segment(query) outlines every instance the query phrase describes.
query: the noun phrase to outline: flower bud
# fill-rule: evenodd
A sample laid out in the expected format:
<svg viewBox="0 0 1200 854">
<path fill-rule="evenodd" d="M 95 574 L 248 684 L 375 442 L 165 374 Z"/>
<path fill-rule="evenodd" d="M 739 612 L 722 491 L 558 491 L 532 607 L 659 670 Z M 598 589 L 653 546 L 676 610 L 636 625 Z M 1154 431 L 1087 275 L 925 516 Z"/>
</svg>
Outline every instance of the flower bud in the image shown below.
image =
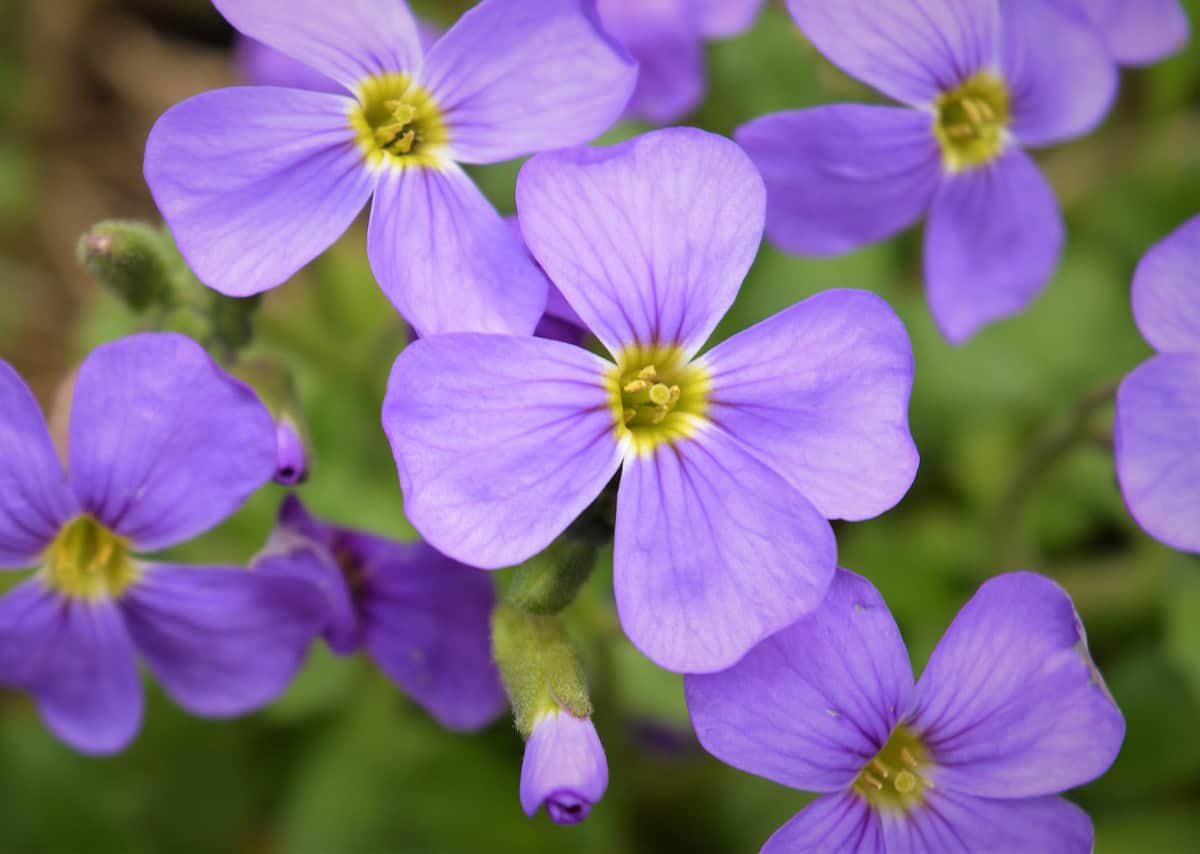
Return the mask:
<svg viewBox="0 0 1200 854">
<path fill-rule="evenodd" d="M 172 260 L 167 237 L 159 230 L 145 223 L 113 220 L 99 223 L 84 234 L 77 243 L 77 259 L 93 279 L 117 295 L 138 312 L 156 304 L 170 303 L 172 296 Z"/>
<path fill-rule="evenodd" d="M 294 486 L 304 482 L 308 475 L 308 463 L 306 447 L 299 428 L 290 414 L 285 411 L 278 417 L 276 427 L 277 451 L 276 469 L 274 479 L 276 483 L 286 486 Z"/>
<path fill-rule="evenodd" d="M 578 824 L 586 819 L 592 806 L 604 795 L 608 782 L 608 771 L 605 753 L 591 718 L 580 718 L 556 706 L 538 716 L 526 745 L 520 784 L 520 798 L 524 811 L 532 818 L 544 803 L 549 817 L 558 825 Z"/>
</svg>

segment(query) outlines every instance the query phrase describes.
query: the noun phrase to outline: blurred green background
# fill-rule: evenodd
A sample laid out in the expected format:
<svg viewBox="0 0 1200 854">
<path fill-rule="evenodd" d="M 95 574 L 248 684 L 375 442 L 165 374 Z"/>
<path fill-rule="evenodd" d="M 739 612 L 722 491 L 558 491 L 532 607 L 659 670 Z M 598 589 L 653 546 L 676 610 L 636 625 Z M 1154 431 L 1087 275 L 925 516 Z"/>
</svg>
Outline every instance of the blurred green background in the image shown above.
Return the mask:
<svg viewBox="0 0 1200 854">
<path fill-rule="evenodd" d="M 1032 309 L 953 349 L 935 331 L 921 295 L 919 231 L 838 260 L 804 260 L 764 248 L 720 337 L 827 287 L 867 287 L 889 298 L 909 326 L 918 366 L 910 420 L 923 460 L 916 484 L 898 508 L 874 521 L 838 527 L 842 564 L 870 577 L 887 597 L 919 668 L 957 610 L 986 576 L 1015 568 L 1036 568 L 1066 585 L 1085 620 L 1093 652 L 1129 722 L 1124 750 L 1106 777 L 1070 794 L 1094 816 L 1099 853 L 1200 851 L 1200 559 L 1172 552 L 1141 533 L 1124 508 L 1114 477 L 1110 443 L 1111 405 L 1079 419 L 1079 401 L 1113 383 L 1149 353 L 1132 323 L 1128 299 L 1131 272 L 1144 250 L 1200 209 L 1200 45 L 1184 54 L 1148 70 L 1125 71 L 1118 105 L 1100 132 L 1039 156 L 1065 206 L 1070 237 L 1059 273 Z M 473 738 L 444 733 L 361 660 L 336 660 L 319 648 L 295 686 L 277 705 L 234 723 L 187 717 L 150 684 L 144 732 L 125 754 L 108 760 L 79 757 L 47 735 L 26 697 L 0 691 L 0 852 L 458 852 L 493 851 L 666 852 L 751 851 L 807 801 L 805 796 L 725 767 L 702 752 L 689 733 L 679 677 L 655 669 L 623 640 L 612 611 L 609 572 L 599 571 L 568 617 L 584 649 L 612 779 L 608 794 L 584 825 L 566 829 L 523 817 L 516 799 L 522 744 L 506 719 Z M 156 218 L 141 176 L 141 149 L 150 124 L 171 103 L 232 81 L 229 29 L 204 0 L 0 0 L 0 355 L 24 374 L 48 409 L 66 372 L 95 344 L 141 329 L 145 322 L 87 279 L 73 259 L 74 241 L 90 224 L 106 217 Z M 390 363 L 405 341 L 405 328 L 371 280 L 364 253 L 365 217 L 332 251 L 264 301 L 254 351 L 282 356 L 295 368 L 317 455 L 314 476 L 301 492 L 314 511 L 345 524 L 411 538 L 378 412 Z M 711 96 L 689 123 L 724 133 L 763 112 L 873 96 L 830 67 L 804 43 L 781 8 L 771 7 L 751 33 L 710 47 Z M 283 491 L 271 486 L 224 526 L 174 554 L 195 561 L 246 561 L 263 542 Z M 510 211 L 517 163 L 474 172 L 501 211 Z M 447 24 L 467 3 L 417 3 L 418 11 Z M 623 125 L 609 136 L 617 140 L 644 129 Z M 1191 19 L 1200 23 L 1200 0 L 1186 0 Z"/>
</svg>

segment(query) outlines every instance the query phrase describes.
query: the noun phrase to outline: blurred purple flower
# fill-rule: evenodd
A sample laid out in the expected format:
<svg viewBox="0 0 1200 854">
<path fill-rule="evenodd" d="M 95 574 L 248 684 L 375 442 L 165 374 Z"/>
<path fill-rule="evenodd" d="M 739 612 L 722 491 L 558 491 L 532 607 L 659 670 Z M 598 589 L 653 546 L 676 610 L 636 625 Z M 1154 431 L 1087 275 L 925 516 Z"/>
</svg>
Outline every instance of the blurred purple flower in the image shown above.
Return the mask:
<svg viewBox="0 0 1200 854">
<path fill-rule="evenodd" d="M 954 620 L 915 686 L 907 653 L 895 623 L 879 593 L 861 577 L 840 569 L 824 606 L 763 643 L 727 672 L 684 678 L 689 711 L 700 742 L 715 756 L 732 766 L 794 788 L 824 793 L 774 834 L 762 849 L 768 852 L 1048 851 L 1087 854 L 1092 850 L 1093 831 L 1087 814 L 1056 794 L 1100 776 L 1114 761 L 1124 737 L 1124 721 L 1090 658 L 1083 629 L 1067 593 L 1049 579 L 1030 573 L 1011 573 L 987 581 Z"/>
<path fill-rule="evenodd" d="M 520 800 L 525 813 L 532 818 L 544 804 L 551 819 L 559 825 L 574 825 L 586 819 L 593 805 L 601 799 L 608 785 L 608 771 L 605 753 L 591 718 L 577 718 L 568 711 L 555 708 L 539 717 L 527 742 L 520 782 Z"/>
<path fill-rule="evenodd" d="M 332 652 L 345 657 L 364 649 L 377 666 L 416 703 L 449 729 L 474 731 L 492 722 L 508 704 L 491 654 L 489 619 L 495 596 L 489 575 L 450 560 L 423 543 L 400 543 L 362 532 L 335 527 L 310 516 L 296 496 L 288 496 L 281 509 L 277 529 L 264 554 L 254 562 L 258 572 L 305 579 L 323 591 L 326 604 L 325 638 Z"/>
<path fill-rule="evenodd" d="M 624 45 L 639 63 L 637 86 L 627 109 L 630 115 L 658 124 L 670 124 L 692 112 L 703 100 L 707 85 L 704 64 L 704 44 L 706 40 L 732 37 L 750 27 L 766 0 L 598 0 L 597 7 L 602 24 L 609 33 Z"/>
<path fill-rule="evenodd" d="M 1054 192 L 1023 148 L 1043 146 L 1083 134 L 1103 120 L 1117 88 L 1117 69 L 1095 29 L 1078 15 L 1061 10 L 1059 0 L 788 0 L 792 15 L 817 48 L 844 71 L 903 103 L 904 107 L 843 104 L 763 116 L 740 128 L 735 136 L 763 173 L 768 187 L 767 233 L 785 251 L 813 255 L 840 254 L 894 234 L 928 214 L 925 242 L 925 290 L 935 320 L 947 339 L 960 344 L 985 324 L 1021 312 L 1042 290 L 1058 265 L 1064 229 Z"/>
<path fill-rule="evenodd" d="M 1178 52 L 1186 45 L 1190 35 L 1189 21 L 1179 0 L 1058 0 L 1062 5 L 1070 7 L 1085 15 L 1101 33 L 1112 56 L 1122 65 L 1136 66 L 1153 64 Z"/>
<path fill-rule="evenodd" d="M 505 161 L 533 152 L 586 142 L 604 131 L 621 113 L 636 81 L 635 63 L 596 26 L 590 0 L 486 0 L 468 11 L 424 57 L 414 19 L 402 0 L 293 0 L 215 0 L 215 5 L 239 31 L 299 60 L 344 87 L 343 95 L 270 87 L 240 87 L 202 94 L 172 108 L 159 119 L 147 143 L 144 175 L 185 259 L 204 283 L 232 297 L 258 293 L 280 284 L 338 239 L 373 195 L 367 250 L 375 276 L 402 316 L 423 336 L 453 330 L 531 333 L 546 306 L 545 282 L 503 221 L 459 165 Z"/>
<path fill-rule="evenodd" d="M 638 649 L 667 669 L 698 673 L 731 665 L 755 643 L 820 604 L 835 569 L 835 542 L 827 518 L 867 519 L 893 506 L 912 483 L 918 461 L 906 420 L 913 368 L 910 344 L 901 322 L 882 299 L 862 291 L 830 291 L 803 302 L 727 340 L 701 357 L 696 355 L 736 296 L 760 245 L 766 194 L 751 162 L 733 142 L 699 130 L 672 128 L 610 148 L 569 150 L 537 156 L 523 168 L 516 191 L 522 231 L 534 256 L 613 361 L 553 340 L 462 333 L 425 339 L 405 349 L 393 370 L 383 412 L 411 522 L 433 546 L 466 563 L 491 569 L 514 565 L 547 548 L 622 469 L 615 529 L 614 587 L 621 624 Z"/>
<path fill-rule="evenodd" d="M 136 659 L 141 658 L 174 700 L 194 714 L 218 718 L 244 713 L 273 699 L 293 676 L 321 622 L 321 602 L 308 585 L 228 567 L 196 567 L 144 562 L 132 553 L 161 550 L 200 534 L 233 513 L 250 493 L 270 480 L 275 467 L 275 430 L 271 417 L 250 389 L 227 375 L 192 340 L 173 334 L 144 334 L 97 348 L 80 367 L 71 411 L 68 475 L 64 475 L 35 399 L 16 373 L 0 361 L 0 568 L 41 567 L 36 575 L 0 598 L 0 682 L 30 691 L 47 726 L 61 739 L 84 753 L 110 753 L 127 746 L 141 724 L 142 697 Z"/>
<path fill-rule="evenodd" d="M 1172 547 L 1189 552 L 1200 552 L 1200 217 L 1194 218 L 1151 250 L 1142 261 L 1134 277 L 1132 298 L 1138 328 L 1158 353 L 1124 378 L 1117 395 L 1114 446 L 1118 480 L 1132 515 L 1149 534 Z"/>
</svg>

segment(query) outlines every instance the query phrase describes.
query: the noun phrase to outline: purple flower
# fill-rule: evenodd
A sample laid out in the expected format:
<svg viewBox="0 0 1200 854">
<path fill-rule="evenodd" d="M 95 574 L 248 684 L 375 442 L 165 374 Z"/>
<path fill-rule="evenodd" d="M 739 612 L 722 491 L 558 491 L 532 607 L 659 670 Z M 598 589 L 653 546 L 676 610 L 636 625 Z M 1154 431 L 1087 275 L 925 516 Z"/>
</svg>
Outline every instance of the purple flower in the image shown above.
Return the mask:
<svg viewBox="0 0 1200 854">
<path fill-rule="evenodd" d="M 260 573 L 306 579 L 321 590 L 326 602 L 324 636 L 332 652 L 346 657 L 363 649 L 391 680 L 443 725 L 454 730 L 476 730 L 492 722 L 508 703 L 491 655 L 489 620 L 495 597 L 492 582 L 485 573 L 450 560 L 423 543 L 400 543 L 362 532 L 332 526 L 310 516 L 296 496 L 289 496 L 282 505 L 277 529 L 265 553 L 254 563 Z"/>
<path fill-rule="evenodd" d="M 532 818 L 544 804 L 551 819 L 559 825 L 577 824 L 586 819 L 592 806 L 601 799 L 608 785 L 608 772 L 605 753 L 591 718 L 578 718 L 569 712 L 555 708 L 539 717 L 526 744 L 520 784 L 520 800 L 525 813 Z"/>
<path fill-rule="evenodd" d="M 772 836 L 762 850 L 773 852 L 1047 851 L 1086 854 L 1092 850 L 1092 827 L 1086 813 L 1056 794 L 1102 775 L 1116 757 L 1124 736 L 1124 721 L 1088 654 L 1083 628 L 1067 594 L 1051 580 L 1031 573 L 1010 573 L 987 581 L 953 621 L 916 685 L 902 638 L 881 596 L 865 579 L 840 569 L 824 606 L 757 647 L 728 672 L 685 677 L 685 692 L 695 731 L 704 747 L 725 763 L 790 787 L 824 793 Z"/>
<path fill-rule="evenodd" d="M 0 599 L 0 682 L 30 691 L 47 726 L 62 740 L 85 753 L 109 753 L 126 746 L 140 726 L 143 704 L 136 660 L 140 657 L 174 700 L 194 714 L 219 718 L 244 713 L 269 701 L 286 687 L 320 625 L 321 602 L 308 585 L 228 567 L 194 567 L 145 562 L 134 554 L 167 548 L 205 531 L 234 512 L 251 492 L 270 480 L 275 468 L 274 422 L 251 390 L 224 373 L 192 340 L 173 334 L 144 334 L 97 348 L 79 369 L 71 411 L 67 477 L 63 472 L 35 399 L 16 373 L 0 361 L 0 568 L 40 567 L 37 574 Z"/>
<path fill-rule="evenodd" d="M 763 184 L 745 154 L 727 139 L 689 128 L 654 132 L 609 149 L 577 149 L 539 155 L 523 168 L 516 191 L 522 231 L 537 260 L 612 359 L 558 342 L 498 335 L 459 334 L 421 340 L 401 353 L 393 370 L 382 418 L 395 455 L 409 520 L 434 547 L 466 563 L 488 569 L 514 565 L 543 550 L 592 502 L 621 468 L 615 531 L 614 588 L 620 620 L 634 644 L 662 667 L 691 673 L 726 668 L 757 642 L 819 604 L 835 570 L 835 543 L 827 518 L 866 519 L 892 507 L 911 485 L 918 461 L 906 421 L 913 366 L 910 345 L 902 324 L 882 299 L 862 291 L 830 291 L 807 300 L 696 356 L 735 297 L 760 245 L 765 204 Z"/>
<path fill-rule="evenodd" d="M 294 486 L 304 482 L 308 476 L 308 452 L 299 427 L 291 416 L 283 413 L 276 422 L 276 438 L 277 458 L 274 479 L 276 483 L 287 486 Z"/>
<path fill-rule="evenodd" d="M 247 296 L 280 284 L 339 238 L 373 195 L 367 251 L 377 279 L 398 310 L 423 336 L 453 330 L 531 333 L 546 306 L 544 281 L 519 243 L 459 164 L 491 163 L 593 139 L 620 114 L 635 83 L 635 64 L 596 27 L 590 0 L 486 0 L 468 11 L 423 58 L 415 20 L 402 0 L 294 0 L 216 0 L 217 9 L 240 31 L 300 61 L 343 86 L 343 94 L 268 87 L 244 87 L 208 92 L 176 106 L 161 117 L 147 141 L 146 180 L 188 263 L 205 283 L 226 295 Z"/>
<path fill-rule="evenodd" d="M 1122 491 L 1133 516 L 1151 536 L 1177 549 L 1200 553 L 1200 217 L 1196 217 L 1152 249 L 1142 261 L 1135 274 L 1132 297 L 1134 313 L 1139 330 L 1159 353 L 1135 369 L 1122 382 L 1117 393 L 1114 445 L 1117 472 Z"/>
<path fill-rule="evenodd" d="M 1187 43 L 1190 33 L 1190 26 L 1185 12 L 1178 0 L 1059 0 L 1060 4 L 1072 8 L 1086 16 L 1101 33 L 1112 56 L 1119 64 L 1135 66 L 1152 64 L 1179 52 Z"/>
<path fill-rule="evenodd" d="M 845 104 L 764 116 L 740 128 L 736 136 L 763 173 L 768 187 L 767 233 L 785 251 L 815 255 L 839 254 L 887 237 L 928 215 L 925 239 L 925 286 L 933 317 L 948 340 L 961 343 L 986 323 L 1021 312 L 1045 286 L 1058 264 L 1064 229 L 1054 192 L 1023 148 L 1063 141 L 1092 129 L 1106 114 L 1117 87 L 1116 67 L 1093 27 L 1077 15 L 1061 11 L 1053 0 L 791 0 L 788 7 L 804 32 L 829 59 L 850 74 L 903 103 L 904 107 Z"/>
<path fill-rule="evenodd" d="M 637 86 L 627 108 L 630 115 L 658 124 L 671 124 L 691 112 L 702 102 L 705 92 L 704 44 L 706 40 L 732 37 L 750 27 L 764 4 L 764 0 L 598 0 L 597 9 L 605 29 L 626 47 L 639 64 Z"/>
</svg>

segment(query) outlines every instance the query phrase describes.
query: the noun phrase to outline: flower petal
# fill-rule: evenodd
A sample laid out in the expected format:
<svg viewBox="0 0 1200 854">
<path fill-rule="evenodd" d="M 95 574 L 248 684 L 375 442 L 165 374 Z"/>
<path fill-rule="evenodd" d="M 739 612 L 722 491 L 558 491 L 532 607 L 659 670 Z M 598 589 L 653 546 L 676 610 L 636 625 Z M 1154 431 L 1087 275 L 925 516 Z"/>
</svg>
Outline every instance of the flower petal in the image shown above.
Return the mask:
<svg viewBox="0 0 1200 854">
<path fill-rule="evenodd" d="M 587 507 L 616 472 L 621 458 L 614 417 L 602 378 L 609 365 L 585 350 L 551 340 L 462 333 L 423 339 L 407 347 L 395 361 L 383 410 L 383 425 L 393 448 L 409 520 L 433 547 L 461 562 L 490 569 L 514 565 L 541 551 Z"/>
<path fill-rule="evenodd" d="M 1117 392 L 1114 446 L 1117 475 L 1131 514 L 1147 532 L 1157 539 L 1183 551 L 1200 552 L 1200 355 L 1160 355 L 1141 365 L 1125 378 Z"/>
<path fill-rule="evenodd" d="M 730 667 L 758 642 L 819 606 L 835 573 L 836 546 L 830 526 L 801 494 L 722 431 L 713 427 L 695 438 L 659 447 L 651 455 L 627 457 L 619 489 L 614 549 L 614 591 L 621 624 L 633 644 L 660 667 L 677 672 L 706 673 Z"/>
<path fill-rule="evenodd" d="M 586 143 L 605 131 L 619 117 L 633 89 L 637 73 L 636 63 L 599 29 L 592 0 L 485 0 L 466 12 L 429 53 L 424 80 L 442 111 L 450 132 L 454 159 L 470 163 L 500 162 L 535 152 Z"/>
<path fill-rule="evenodd" d="M 702 358 L 712 375 L 709 417 L 795 486 L 826 517 L 859 520 L 873 517 L 897 504 L 912 484 L 919 458 L 909 430 L 907 412 L 913 377 L 913 355 L 904 325 L 884 300 L 867 291 L 833 290 L 816 295 L 728 339 Z"/>
<path fill-rule="evenodd" d="M 985 583 L 959 613 L 933 653 L 917 685 L 913 725 L 932 755 L 932 778 L 938 787 L 985 797 L 1020 798 L 1056 793 L 1094 779 L 1106 770 L 1118 754 L 1124 734 L 1124 721 L 1087 652 L 1086 637 L 1068 594 L 1053 581 L 1033 573 L 1021 572 L 998 576 Z"/>
<path fill-rule="evenodd" d="M 1139 264 L 1133 281 L 1132 302 L 1137 325 L 1148 342 L 1160 352 L 1200 354 L 1200 216 L 1189 221 L 1151 249 Z"/>
<path fill-rule="evenodd" d="M 685 676 L 685 692 L 692 724 L 703 747 L 726 764 L 796 789 L 833 793 L 850 786 L 866 764 L 880 751 L 912 698 L 913 676 L 905 647 L 895 622 L 880 594 L 868 581 L 846 570 L 838 570 L 823 603 L 813 612 L 754 647 L 745 657 L 723 673 Z"/>
<path fill-rule="evenodd" d="M 381 286 L 401 314 L 422 337 L 451 332 L 499 332 L 527 335 L 534 329 L 545 308 L 547 282 L 512 231 L 471 180 L 457 165 L 447 164 L 441 168 L 386 169 L 382 172 L 370 219 L 368 249 L 371 266 Z"/>
<path fill-rule="evenodd" d="M 1117 68 L 1101 37 L 1087 21 L 1063 8 L 1062 0 L 1021 0 L 1003 3 L 1004 40 L 1002 70 L 1012 98 L 1012 133 L 1026 146 L 1048 145 L 1082 135 L 1096 127 L 1108 113 L 1115 99 L 1118 85 Z"/>
<path fill-rule="evenodd" d="M 540 155 L 523 167 L 517 185 L 517 200 L 522 232 L 534 256 L 593 333 L 615 354 L 627 345 L 680 345 L 691 355 L 703 344 L 734 299 L 757 252 L 763 229 L 766 190 L 750 159 L 732 141 L 696 129 L 676 128 L 653 132 L 608 149 L 577 149 Z"/>
<path fill-rule="evenodd" d="M 142 720 L 142 691 L 133 648 L 122 617 L 114 604 L 107 601 L 66 600 L 48 589 L 38 576 L 22 583 L 0 599 L 0 681 L 32 693 L 45 724 L 59 738 L 81 753 L 108 754 L 122 750 L 135 737 Z"/>
<path fill-rule="evenodd" d="M 594 725 L 589 718 L 578 718 L 568 712 L 555 710 L 539 718 L 527 742 L 520 780 L 520 800 L 525 813 L 532 818 L 544 803 L 552 820 L 559 824 L 574 824 L 586 819 L 592 805 L 600 800 L 607 788 L 608 776 L 606 757 Z"/>
<path fill-rule="evenodd" d="M 690 0 L 701 31 L 707 37 L 717 39 L 735 36 L 752 26 L 765 5 L 765 0 Z"/>
<path fill-rule="evenodd" d="M 62 524 L 76 512 L 76 502 L 58 459 L 44 419 L 34 396 L 17 372 L 7 363 L 0 359 L 0 568 L 21 568 L 36 563 L 40 554 L 54 538 Z"/>
<path fill-rule="evenodd" d="M 361 560 L 363 585 L 359 593 L 359 608 L 363 623 L 366 649 L 379 667 L 412 699 L 445 726 L 453 730 L 474 731 L 492 722 L 507 706 L 507 699 L 491 654 L 490 615 L 496 598 L 490 575 L 456 562 L 421 542 L 402 544 L 366 534 L 342 532 L 342 545 Z"/>
<path fill-rule="evenodd" d="M 281 284 L 332 244 L 349 227 L 371 195 L 377 178 L 368 168 L 347 116 L 354 103 L 348 98 L 318 92 L 262 87 L 246 87 L 206 92 L 173 107 L 157 121 L 147 142 L 144 169 L 148 186 L 186 261 L 205 284 L 229 296 L 248 296 Z"/>
<path fill-rule="evenodd" d="M 884 845 L 879 814 L 870 808 L 865 800 L 850 791 L 818 798 L 775 832 L 762 847 L 761 854 L 822 854 L 834 851 L 862 854 L 887 854 L 888 850 Z"/>
<path fill-rule="evenodd" d="M 978 71 L 991 66 L 996 57 L 1000 31 L 997 0 L 941 0 L 936 3 L 919 0 L 788 0 L 788 7 L 802 31 L 827 58 L 850 75 L 896 99 L 914 106 L 930 102 L 938 93 L 951 90 Z"/>
<path fill-rule="evenodd" d="M 261 573 L 298 579 L 312 585 L 323 597 L 324 615 L 321 632 L 330 648 L 335 654 L 345 656 L 357 652 L 362 646 L 362 628 L 349 589 L 333 555 L 318 542 L 295 539 L 284 548 L 261 555 L 255 559 L 252 569 Z"/>
<path fill-rule="evenodd" d="M 70 478 L 82 508 L 145 552 L 164 548 L 199 534 L 233 513 L 253 491 L 272 479 L 276 458 L 275 422 L 252 390 L 223 371 L 194 341 L 181 335 L 152 333 L 133 336 L 96 348 L 79 369 L 72 411 L 69 444 Z"/>
<path fill-rule="evenodd" d="M 1043 290 L 1057 267 L 1065 232 L 1054 192 L 1029 156 L 1014 148 L 993 164 L 946 177 L 933 203 L 925 240 L 925 272 L 927 297 L 936 323 L 951 343 L 962 343 L 987 323 L 1019 313 Z"/>
<path fill-rule="evenodd" d="M 126 591 L 120 603 L 137 649 L 171 698 L 191 713 L 208 717 L 227 717 L 243 714 L 270 702 L 283 691 L 302 664 L 311 642 L 324 627 L 328 610 L 317 588 L 301 580 L 236 568 L 147 565 L 140 580 Z"/>
<path fill-rule="evenodd" d="M 239 78 L 250 86 L 269 86 L 325 92 L 332 94 L 345 94 L 346 88 L 339 83 L 315 70 L 309 66 L 253 38 L 242 36 L 235 39 L 234 56 Z"/>
<path fill-rule="evenodd" d="M 1135 3 L 1124 0 L 1074 0 L 1075 5 L 1087 15 L 1102 33 L 1113 56 L 1123 65 L 1146 65 L 1155 63 L 1182 50 L 1190 37 L 1190 26 L 1185 10 L 1178 0 L 1139 0 Z"/>
<path fill-rule="evenodd" d="M 218 11 L 242 34 L 259 40 L 352 89 L 365 77 L 390 72 L 412 72 L 420 65 L 422 53 L 416 23 L 404 0 L 340 0 L 336 4 L 323 0 L 290 0 L 285 5 L 273 0 L 212 0 Z"/>
<path fill-rule="evenodd" d="M 661 125 L 677 121 L 693 111 L 702 102 L 706 89 L 705 60 L 701 35 L 686 6 L 686 2 L 646 3 L 642 0 L 602 0 L 597 5 L 604 26 L 630 53 L 638 63 L 637 84 L 627 109 L 628 114 Z"/>
<path fill-rule="evenodd" d="M 810 255 L 836 255 L 895 234 L 915 222 L 928 209 L 942 175 L 941 158 L 927 113 L 907 108 L 845 104 L 762 116 L 739 128 L 735 137 L 762 173 L 768 190 L 767 233 L 772 241 L 788 252 Z"/>
<path fill-rule="evenodd" d="M 1083 810 L 1062 798 L 1052 796 L 1026 799 L 985 799 L 942 789 L 929 791 L 927 804 L 908 813 L 885 814 L 882 821 L 883 833 L 887 852 L 938 852 L 942 854 L 974 854 L 978 852 L 1019 852 L 1023 854 L 1089 854 L 1093 849 L 1093 833 L 1091 821 Z"/>
</svg>

